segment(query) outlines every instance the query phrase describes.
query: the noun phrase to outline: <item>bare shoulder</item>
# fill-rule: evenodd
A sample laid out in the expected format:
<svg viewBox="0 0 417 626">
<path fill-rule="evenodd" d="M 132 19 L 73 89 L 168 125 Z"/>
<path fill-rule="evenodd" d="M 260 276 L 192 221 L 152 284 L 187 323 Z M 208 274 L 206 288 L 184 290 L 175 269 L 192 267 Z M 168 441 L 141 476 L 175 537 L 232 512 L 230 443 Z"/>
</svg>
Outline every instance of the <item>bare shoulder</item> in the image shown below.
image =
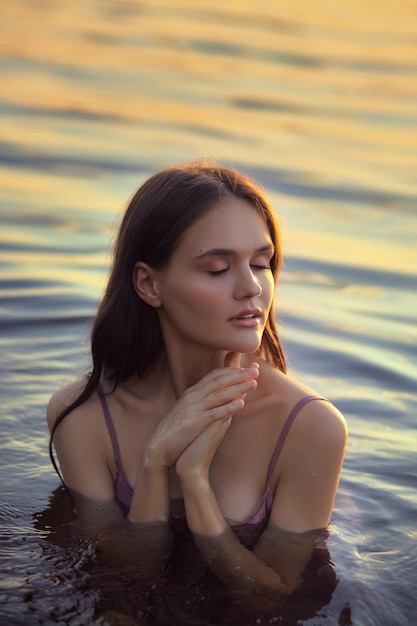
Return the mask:
<svg viewBox="0 0 417 626">
<path fill-rule="evenodd" d="M 85 387 L 87 381 L 85 377 L 82 377 L 62 387 L 52 395 L 48 403 L 47 410 L 47 422 L 49 430 L 51 431 L 59 415 L 77 399 Z"/>
<path fill-rule="evenodd" d="M 345 419 L 341 412 L 328 400 L 323 398 L 319 393 L 297 381 L 290 376 L 268 366 L 263 369 L 262 393 L 270 397 L 284 415 L 289 415 L 299 402 L 307 397 L 312 398 L 300 408 L 290 430 L 291 436 L 315 442 L 319 440 L 324 444 L 345 448 L 347 439 L 347 427 Z"/>
<path fill-rule="evenodd" d="M 53 443 L 61 474 L 65 483 L 72 491 L 73 495 L 78 494 L 76 501 L 79 507 L 81 494 L 95 501 L 110 501 L 114 499 L 113 477 L 115 466 L 111 443 L 98 394 L 94 392 L 84 401 L 80 405 L 76 402 L 85 388 L 87 382 L 86 378 L 81 378 L 58 390 L 50 399 L 47 410 L 47 420 L 50 432 L 53 433 Z M 83 500 L 83 507 L 87 504 Z M 65 416 L 62 420 L 61 415 Z"/>
<path fill-rule="evenodd" d="M 291 427 L 289 435 L 289 442 L 293 442 L 300 451 L 304 450 L 307 454 L 311 454 L 313 450 L 324 458 L 329 455 L 343 458 L 345 451 L 348 437 L 348 433 L 346 421 L 339 409 L 335 407 L 333 403 L 310 390 L 307 395 L 310 399 L 299 410 Z"/>
<path fill-rule="evenodd" d="M 335 407 L 329 400 L 321 399 L 318 395 L 316 399 L 312 400 L 303 407 L 300 412 L 300 419 L 295 420 L 295 430 L 298 430 L 311 440 L 318 443 L 321 441 L 324 445 L 329 444 L 335 446 L 345 447 L 348 433 L 346 421 L 340 410 Z"/>
</svg>

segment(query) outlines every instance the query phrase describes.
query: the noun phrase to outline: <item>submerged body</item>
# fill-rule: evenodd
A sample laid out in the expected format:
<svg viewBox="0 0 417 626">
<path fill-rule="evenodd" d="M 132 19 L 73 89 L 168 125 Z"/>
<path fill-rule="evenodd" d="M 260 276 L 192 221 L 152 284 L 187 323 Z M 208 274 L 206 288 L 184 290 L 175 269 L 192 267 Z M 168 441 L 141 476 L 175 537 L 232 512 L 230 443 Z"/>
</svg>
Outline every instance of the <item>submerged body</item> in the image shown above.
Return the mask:
<svg viewBox="0 0 417 626">
<path fill-rule="evenodd" d="M 253 589 L 284 594 L 296 589 L 315 542 L 291 541 L 274 545 L 274 532 L 278 530 L 298 538 L 328 526 L 346 445 L 346 426 L 340 413 L 327 401 L 285 374 L 272 319 L 278 242 L 268 218 L 235 189 L 230 189 L 181 232 L 167 262 L 159 268 L 142 259 L 138 251 L 130 269 L 134 295 L 158 319 L 159 348 L 145 367 L 124 377 L 102 367 L 99 376 L 77 382 L 55 394 L 49 405 L 48 418 L 63 477 L 74 498 L 82 527 L 99 538 L 101 529 L 120 528 L 134 534 L 136 525 L 162 525 L 160 560 L 169 550 L 171 521 L 176 515 L 173 504 L 183 501 L 183 516 L 200 552 L 218 577 L 232 589 Z M 252 525 L 254 532 L 247 541 L 237 529 Z M 198 168 L 198 173 L 213 177 L 214 169 Z M 81 402 L 76 402 L 85 387 L 90 389 Z M 108 299 L 112 297 L 110 282 Z"/>
</svg>

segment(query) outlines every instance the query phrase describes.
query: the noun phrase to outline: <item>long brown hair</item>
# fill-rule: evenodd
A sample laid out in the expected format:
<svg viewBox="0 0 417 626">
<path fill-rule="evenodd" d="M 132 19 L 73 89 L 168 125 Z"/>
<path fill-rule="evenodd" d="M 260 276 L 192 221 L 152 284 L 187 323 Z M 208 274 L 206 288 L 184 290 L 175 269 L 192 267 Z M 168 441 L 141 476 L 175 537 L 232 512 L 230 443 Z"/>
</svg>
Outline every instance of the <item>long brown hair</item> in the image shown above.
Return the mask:
<svg viewBox="0 0 417 626">
<path fill-rule="evenodd" d="M 132 274 L 136 261 L 142 261 L 154 268 L 160 269 L 166 267 L 186 230 L 212 207 L 228 197 L 236 197 L 248 203 L 260 214 L 268 227 L 275 251 L 271 261 L 271 269 L 276 282 L 282 259 L 282 250 L 280 228 L 272 207 L 258 186 L 235 170 L 211 164 L 197 163 L 165 169 L 151 176 L 134 194 L 125 212 L 116 241 L 112 268 L 105 292 L 98 309 L 91 335 L 92 367 L 85 386 L 78 398 L 60 413 L 51 432 L 49 449 L 52 463 L 58 472 L 57 466 L 53 456 L 52 443 L 56 428 L 69 413 L 88 399 L 98 386 L 103 376 L 113 382 L 114 388 L 134 374 L 142 376 L 163 348 L 163 338 L 156 311 L 139 298 L 133 286 Z M 258 353 L 281 371 L 286 372 L 285 356 L 278 335 L 273 306 L 269 314 Z"/>
</svg>

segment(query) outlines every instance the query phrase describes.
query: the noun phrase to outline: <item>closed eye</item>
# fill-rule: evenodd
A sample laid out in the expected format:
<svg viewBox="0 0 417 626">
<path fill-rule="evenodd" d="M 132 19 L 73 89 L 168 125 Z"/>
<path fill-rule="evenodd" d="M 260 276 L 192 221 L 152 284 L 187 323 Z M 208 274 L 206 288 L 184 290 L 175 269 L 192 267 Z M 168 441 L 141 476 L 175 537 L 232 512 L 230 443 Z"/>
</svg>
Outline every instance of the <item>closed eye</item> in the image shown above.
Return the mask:
<svg viewBox="0 0 417 626">
<path fill-rule="evenodd" d="M 217 270 L 209 270 L 207 273 L 213 276 L 217 276 L 222 274 L 228 271 L 229 268 L 223 268 L 225 269 Z"/>
<path fill-rule="evenodd" d="M 256 270 L 271 270 L 271 268 L 269 264 L 267 265 L 262 265 L 252 264 L 251 267 Z"/>
</svg>

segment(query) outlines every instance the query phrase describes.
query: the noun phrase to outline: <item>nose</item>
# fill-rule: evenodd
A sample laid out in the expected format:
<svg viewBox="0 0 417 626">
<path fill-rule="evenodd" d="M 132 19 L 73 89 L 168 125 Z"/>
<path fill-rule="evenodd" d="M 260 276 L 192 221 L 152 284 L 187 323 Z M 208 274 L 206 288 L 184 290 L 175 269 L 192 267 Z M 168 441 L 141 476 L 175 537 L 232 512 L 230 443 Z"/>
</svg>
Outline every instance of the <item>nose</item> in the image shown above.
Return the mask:
<svg viewBox="0 0 417 626">
<path fill-rule="evenodd" d="M 239 300 L 244 299 L 248 299 L 256 297 L 262 295 L 262 287 L 256 275 L 249 265 L 249 267 L 243 269 L 239 272 L 237 276 L 234 294 L 235 299 Z"/>
</svg>

